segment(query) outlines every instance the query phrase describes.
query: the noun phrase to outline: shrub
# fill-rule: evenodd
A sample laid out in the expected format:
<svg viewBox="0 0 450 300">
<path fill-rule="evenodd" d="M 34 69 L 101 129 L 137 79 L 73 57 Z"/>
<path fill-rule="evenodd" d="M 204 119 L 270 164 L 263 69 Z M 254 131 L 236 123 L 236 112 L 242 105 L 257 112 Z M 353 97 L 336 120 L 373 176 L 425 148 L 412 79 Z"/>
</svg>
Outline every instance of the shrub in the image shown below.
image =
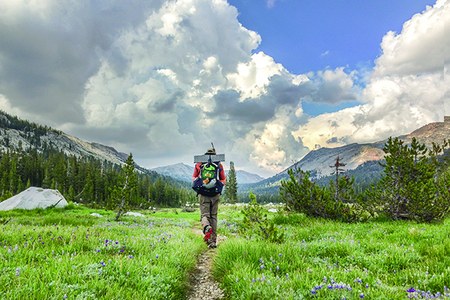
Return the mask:
<svg viewBox="0 0 450 300">
<path fill-rule="evenodd" d="M 374 194 L 374 199 L 387 215 L 393 219 L 411 219 L 428 222 L 432 221 L 441 220 L 448 214 L 450 207 L 449 175 L 448 166 L 445 161 L 438 161 L 437 156 L 449 145 L 448 141 L 444 141 L 444 146 L 439 146 L 433 143 L 433 150 L 427 149 L 425 145 L 420 143 L 414 138 L 409 146 L 397 138 L 389 138 L 383 149 L 386 154 L 384 168 L 384 174 L 380 180 Z"/>
<path fill-rule="evenodd" d="M 282 243 L 284 240 L 284 233 L 279 231 L 278 227 L 275 226 L 274 222 L 267 218 L 267 210 L 256 201 L 256 196 L 251 192 L 249 196 L 252 201 L 241 211 L 244 216 L 243 220 L 240 225 L 240 230 L 242 234 L 249 236 L 255 236 L 263 240 L 276 243 Z"/>
<path fill-rule="evenodd" d="M 331 219 L 340 220 L 346 222 L 353 222 L 364 221 L 370 218 L 371 214 L 364 209 L 361 205 L 357 203 L 357 197 L 353 187 L 354 180 L 346 177 L 339 177 L 337 183 L 338 192 L 336 192 L 336 185 L 331 181 L 329 187 L 321 187 L 310 180 L 310 173 L 299 169 L 294 172 L 291 168 L 288 172 L 290 180 L 282 181 L 280 191 L 280 195 L 282 200 L 285 204 L 288 211 L 300 212 L 313 217 L 321 217 Z"/>
</svg>

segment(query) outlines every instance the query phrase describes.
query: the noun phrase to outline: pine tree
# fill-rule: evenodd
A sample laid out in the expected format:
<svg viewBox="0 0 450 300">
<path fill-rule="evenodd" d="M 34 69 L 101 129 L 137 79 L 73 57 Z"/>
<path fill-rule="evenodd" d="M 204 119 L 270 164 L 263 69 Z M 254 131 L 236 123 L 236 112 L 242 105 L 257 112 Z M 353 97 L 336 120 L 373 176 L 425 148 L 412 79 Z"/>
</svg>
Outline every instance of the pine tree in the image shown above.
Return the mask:
<svg viewBox="0 0 450 300">
<path fill-rule="evenodd" d="M 230 165 L 230 171 L 228 172 L 226 188 L 225 189 L 225 197 L 229 203 L 233 203 L 233 204 L 237 202 L 237 185 L 236 174 L 234 166 L 234 164 L 231 160 Z"/>
<path fill-rule="evenodd" d="M 118 209 L 115 220 L 118 221 L 122 215 L 126 212 L 126 206 L 132 201 L 135 196 L 135 192 L 137 184 L 137 175 L 135 171 L 135 165 L 131 152 L 122 168 L 121 173 L 121 179 L 120 186 L 115 187 L 118 203 Z"/>
</svg>

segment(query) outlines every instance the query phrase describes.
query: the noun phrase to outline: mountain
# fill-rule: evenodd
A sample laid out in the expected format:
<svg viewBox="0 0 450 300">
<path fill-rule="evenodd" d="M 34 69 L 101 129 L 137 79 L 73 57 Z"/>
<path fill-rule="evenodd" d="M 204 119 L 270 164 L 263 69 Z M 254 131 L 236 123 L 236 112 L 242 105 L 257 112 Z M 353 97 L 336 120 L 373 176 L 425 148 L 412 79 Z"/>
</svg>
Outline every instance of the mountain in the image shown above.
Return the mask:
<svg viewBox="0 0 450 300">
<path fill-rule="evenodd" d="M 238 185 L 241 184 L 247 184 L 256 183 L 261 181 L 265 179 L 264 178 L 256 174 L 252 173 L 242 170 L 236 170 L 236 178 Z"/>
<path fill-rule="evenodd" d="M 79 157 L 91 157 L 95 159 L 107 161 L 121 166 L 126 160 L 128 155 L 118 151 L 112 147 L 93 142 L 87 142 L 58 130 L 53 129 L 49 127 L 40 125 L 23 120 L 0 111 L 0 152 L 11 150 L 17 150 L 19 151 L 36 148 L 39 152 L 44 152 L 47 148 L 52 148 L 68 155 L 73 155 Z M 142 172 L 149 172 L 149 170 L 139 166 L 135 167 Z"/>
<path fill-rule="evenodd" d="M 178 180 L 180 180 L 186 182 L 191 182 L 194 166 L 190 166 L 186 164 L 182 163 L 178 163 L 172 165 L 157 167 L 158 168 L 153 168 L 150 170 L 157 172 L 157 173 L 165 176 L 169 176 Z"/>
<path fill-rule="evenodd" d="M 165 166 L 150 169 L 162 175 L 169 176 L 182 181 L 190 182 L 193 174 L 194 165 L 190 166 L 186 164 L 182 163 L 179 163 L 171 165 Z M 236 177 L 238 184 L 244 184 L 255 183 L 264 179 L 259 175 L 248 172 L 241 170 L 236 170 Z M 228 170 L 225 170 L 227 177 L 228 175 Z"/>
<path fill-rule="evenodd" d="M 383 147 L 387 140 L 373 143 L 359 144 L 356 143 L 334 148 L 322 148 L 309 152 L 306 156 L 296 163 L 276 175 L 261 181 L 255 184 L 241 186 L 240 192 L 246 193 L 251 190 L 256 193 L 273 193 L 278 191 L 281 181 L 288 178 L 288 170 L 300 168 L 305 171 L 310 171 L 312 179 L 320 183 L 326 183 L 332 178 L 328 177 L 332 174 L 337 157 L 339 156 L 340 162 L 345 163 L 343 169 L 347 171 L 349 176 L 354 176 L 357 182 L 369 183 L 370 178 L 374 179 L 378 178 L 383 170 L 379 163 L 384 157 Z M 433 141 L 441 145 L 444 139 L 450 139 L 450 117 L 446 116 L 443 122 L 436 122 L 428 124 L 406 135 L 402 135 L 398 137 L 407 144 L 411 142 L 413 137 L 430 147 Z"/>
</svg>

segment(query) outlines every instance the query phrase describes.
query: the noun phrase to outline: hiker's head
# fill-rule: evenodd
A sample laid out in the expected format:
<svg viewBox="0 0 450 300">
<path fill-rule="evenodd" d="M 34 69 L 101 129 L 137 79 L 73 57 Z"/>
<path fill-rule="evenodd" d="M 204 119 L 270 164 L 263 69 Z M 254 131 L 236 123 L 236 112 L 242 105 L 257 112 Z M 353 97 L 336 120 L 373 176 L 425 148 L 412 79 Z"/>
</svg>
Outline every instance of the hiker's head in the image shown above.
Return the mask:
<svg viewBox="0 0 450 300">
<path fill-rule="evenodd" d="M 214 148 L 210 148 L 206 151 L 205 155 L 216 155 L 215 149 Z"/>
</svg>

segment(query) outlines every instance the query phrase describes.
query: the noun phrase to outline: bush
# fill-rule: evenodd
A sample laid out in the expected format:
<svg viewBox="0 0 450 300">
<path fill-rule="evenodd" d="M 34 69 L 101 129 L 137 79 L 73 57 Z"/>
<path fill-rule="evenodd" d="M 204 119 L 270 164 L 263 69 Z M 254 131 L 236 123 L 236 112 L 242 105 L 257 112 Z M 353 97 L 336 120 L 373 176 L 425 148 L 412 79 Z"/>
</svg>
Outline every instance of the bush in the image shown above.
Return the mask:
<svg viewBox="0 0 450 300">
<path fill-rule="evenodd" d="M 297 168 L 296 173 L 292 169 L 288 171 L 289 179 L 281 182 L 280 195 L 282 200 L 285 204 L 288 211 L 293 211 L 303 213 L 308 216 L 339 220 L 346 222 L 353 222 L 364 221 L 370 218 L 371 214 L 367 211 L 357 202 L 357 198 L 353 186 L 353 180 L 346 177 L 342 177 L 338 178 L 338 193 L 336 193 L 336 185 L 331 181 L 329 187 L 321 187 L 310 180 L 310 173 Z"/>
<path fill-rule="evenodd" d="M 450 192 L 449 188 L 450 176 L 447 162 L 438 160 L 437 156 L 449 145 L 447 140 L 442 147 L 434 144 L 431 152 L 424 144 L 420 144 L 414 137 L 410 146 L 404 144 L 402 140 L 389 138 L 383 149 L 386 154 L 384 168 L 384 174 L 375 189 L 374 196 L 375 203 L 392 219 L 411 219 L 423 222 L 428 222 L 441 220 L 449 213 L 450 205 Z"/>
<path fill-rule="evenodd" d="M 279 231 L 278 227 L 275 226 L 274 222 L 267 218 L 267 210 L 256 201 L 256 196 L 251 192 L 249 196 L 251 200 L 249 204 L 241 211 L 244 216 L 242 223 L 241 221 L 240 228 L 241 234 L 248 236 L 255 236 L 265 241 L 277 243 L 282 243 L 284 240 L 284 233 Z"/>
</svg>

